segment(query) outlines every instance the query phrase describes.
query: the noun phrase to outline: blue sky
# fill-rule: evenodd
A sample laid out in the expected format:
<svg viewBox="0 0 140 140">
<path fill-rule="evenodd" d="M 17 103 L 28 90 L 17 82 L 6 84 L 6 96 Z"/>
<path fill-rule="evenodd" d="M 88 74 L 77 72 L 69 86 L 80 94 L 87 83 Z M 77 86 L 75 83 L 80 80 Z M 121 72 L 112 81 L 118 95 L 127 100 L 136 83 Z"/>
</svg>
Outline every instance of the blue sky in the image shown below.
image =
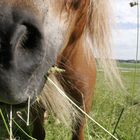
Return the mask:
<svg viewBox="0 0 140 140">
<path fill-rule="evenodd" d="M 137 13 L 137 8 L 136 6 L 132 8 L 129 5 L 130 1 L 131 2 L 135 0 L 110 0 L 113 2 L 111 3 L 114 11 L 115 19 L 116 24 L 112 27 L 113 29 L 113 47 L 114 57 L 118 59 L 135 59 L 136 57 L 136 51 L 137 27 L 137 16 L 136 11 Z M 140 48 L 139 50 L 139 60 L 140 58 Z"/>
</svg>

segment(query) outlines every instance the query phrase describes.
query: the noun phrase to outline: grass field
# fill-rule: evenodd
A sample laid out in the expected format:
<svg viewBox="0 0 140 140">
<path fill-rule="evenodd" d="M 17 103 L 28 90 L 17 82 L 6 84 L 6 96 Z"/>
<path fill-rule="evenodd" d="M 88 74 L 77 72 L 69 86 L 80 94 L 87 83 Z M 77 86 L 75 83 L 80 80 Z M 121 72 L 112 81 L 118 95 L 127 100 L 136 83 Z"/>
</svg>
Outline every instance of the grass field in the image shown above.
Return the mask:
<svg viewBox="0 0 140 140">
<path fill-rule="evenodd" d="M 103 73 L 98 71 L 97 76 L 97 80 L 96 89 L 94 93 L 93 104 L 92 109 L 90 113 L 91 118 L 92 117 L 104 127 L 112 133 L 113 133 L 115 127 L 117 123 L 119 117 L 122 112 L 122 115 L 114 134 L 119 140 L 140 140 L 140 71 L 137 71 L 136 75 L 134 72 L 136 70 L 131 70 L 127 72 L 123 71 L 121 72 L 122 78 L 123 79 L 126 90 L 127 91 L 123 91 L 118 87 L 114 87 L 113 91 L 108 88 L 107 83 L 103 78 Z M 70 130 L 68 129 L 64 126 L 56 121 L 51 117 L 48 118 L 50 119 L 46 122 L 45 126 L 46 130 L 46 140 L 70 140 L 71 136 Z M 87 120 L 87 124 L 85 130 L 85 140 L 113 140 L 110 136 L 95 124 L 89 120 Z M 135 68 L 135 64 L 121 63 L 118 67 L 134 69 Z M 3 130 L 0 126 L 0 135 L 2 135 L 3 134 Z M 19 140 L 28 140 L 28 138 L 23 138 Z M 140 68 L 140 64 L 138 64 L 138 69 Z M 1 136 L 0 136 L 0 140 L 2 140 Z"/>
<path fill-rule="evenodd" d="M 130 71 L 128 72 L 121 72 L 124 83 L 126 90 L 127 91 L 123 91 L 118 87 L 114 87 L 113 91 L 108 88 L 105 80 L 103 80 L 103 74 L 102 72 L 98 72 L 97 77 L 97 81 L 95 93 L 93 100 L 93 105 L 91 113 L 90 111 L 90 116 L 91 116 L 103 126 L 108 130 L 113 133 L 115 127 L 117 123 L 119 117 L 122 112 L 122 116 L 117 127 L 114 135 L 120 140 L 140 140 L 140 74 L 139 70 L 136 74 L 136 78 L 134 78 L 134 71 Z M 46 126 L 47 137 L 46 140 L 70 140 L 71 134 L 70 136 L 70 132 L 67 128 L 63 129 L 63 127 L 60 123 L 56 125 L 56 123 L 51 117 Z M 96 125 L 88 119 L 88 124 L 85 129 L 85 140 L 113 140 L 109 135 Z M 118 67 L 125 68 L 131 68 L 131 69 L 135 68 L 135 64 L 124 63 L 120 63 Z M 136 67 L 140 68 L 140 64 L 136 64 L 139 65 Z"/>
<path fill-rule="evenodd" d="M 140 68 L 140 63 L 135 64 L 135 63 L 121 62 L 123 63 L 118 63 L 118 67 L 125 68 L 131 68 L 131 69 L 135 68 L 135 65 L 139 70 Z"/>
</svg>

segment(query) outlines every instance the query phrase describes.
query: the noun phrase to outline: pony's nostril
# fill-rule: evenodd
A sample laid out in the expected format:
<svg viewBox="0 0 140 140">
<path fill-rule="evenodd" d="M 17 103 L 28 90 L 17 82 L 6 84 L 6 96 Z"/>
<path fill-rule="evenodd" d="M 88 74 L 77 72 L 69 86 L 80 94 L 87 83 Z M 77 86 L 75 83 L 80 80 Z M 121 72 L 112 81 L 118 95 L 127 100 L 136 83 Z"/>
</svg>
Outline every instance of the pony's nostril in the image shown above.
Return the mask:
<svg viewBox="0 0 140 140">
<path fill-rule="evenodd" d="M 15 30 L 14 31 L 14 32 L 10 41 L 10 45 L 13 47 L 16 47 L 18 45 L 22 44 L 22 43 L 25 39 L 26 38 L 27 30 L 26 26 L 22 25 L 17 25 Z"/>
<path fill-rule="evenodd" d="M 27 26 L 15 24 L 11 24 L 13 25 L 9 25 L 6 30 L 3 30 L 3 27 L 0 27 L 0 68 L 4 68 L 9 69 L 11 65 L 12 59 L 13 61 L 14 51 L 16 46 L 22 44 L 23 41 L 26 35 L 27 30 L 26 27 Z"/>
<path fill-rule="evenodd" d="M 43 37 L 41 32 L 39 28 L 40 27 L 38 27 L 32 23 L 23 22 L 22 24 L 25 26 L 26 26 L 27 32 L 26 31 L 27 35 L 26 33 L 26 38 L 24 42 L 23 47 L 26 49 L 33 49 L 37 47 Z"/>
<path fill-rule="evenodd" d="M 12 38 L 11 39 L 10 44 L 12 47 L 21 46 L 26 49 L 31 49 L 35 47 L 36 45 L 37 47 L 37 45 L 42 37 L 42 36 L 38 28 L 34 25 L 30 23 L 23 22 L 22 25 L 17 25 L 16 28 L 12 34 Z"/>
</svg>

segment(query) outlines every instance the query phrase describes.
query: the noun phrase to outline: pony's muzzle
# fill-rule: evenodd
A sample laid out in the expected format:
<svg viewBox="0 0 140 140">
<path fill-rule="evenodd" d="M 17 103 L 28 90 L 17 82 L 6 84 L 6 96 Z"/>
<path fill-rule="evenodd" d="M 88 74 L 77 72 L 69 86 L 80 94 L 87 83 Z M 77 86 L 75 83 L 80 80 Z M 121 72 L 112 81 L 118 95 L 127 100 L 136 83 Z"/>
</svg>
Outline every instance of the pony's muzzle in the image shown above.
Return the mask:
<svg viewBox="0 0 140 140">
<path fill-rule="evenodd" d="M 3 6 L 0 10 L 0 102 L 8 104 L 14 104 L 12 105 L 21 104 L 26 104 L 29 96 L 30 96 L 32 101 L 36 98 L 37 94 L 39 93 L 42 86 L 43 80 L 43 75 L 42 73 L 41 75 L 39 70 L 43 69 L 43 67 L 41 63 L 44 58 L 45 52 L 44 50 L 43 35 L 40 23 L 36 16 L 33 13 L 20 9 L 5 7 Z"/>
</svg>

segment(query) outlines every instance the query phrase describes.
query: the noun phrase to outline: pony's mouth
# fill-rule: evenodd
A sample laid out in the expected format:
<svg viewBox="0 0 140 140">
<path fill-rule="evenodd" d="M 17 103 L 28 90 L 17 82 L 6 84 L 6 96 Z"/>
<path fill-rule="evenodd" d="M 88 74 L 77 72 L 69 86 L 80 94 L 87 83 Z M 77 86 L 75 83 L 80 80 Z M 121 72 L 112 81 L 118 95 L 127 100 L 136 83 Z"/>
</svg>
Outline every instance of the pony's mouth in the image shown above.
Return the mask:
<svg viewBox="0 0 140 140">
<path fill-rule="evenodd" d="M 20 104 L 17 104 L 11 106 L 15 109 L 22 109 L 27 107 L 28 105 L 28 101 L 25 102 Z M 9 108 L 10 104 L 8 104 L 0 102 L 0 107 L 7 108 Z"/>
<path fill-rule="evenodd" d="M 15 118 L 17 118 L 21 120 L 25 123 L 26 123 L 27 126 L 29 126 L 30 122 L 30 110 L 32 107 L 28 99 L 28 101 L 25 102 L 20 104 L 14 105 L 12 105 L 0 102 L 0 112 L 1 110 L 0 115 L 4 116 L 2 115 L 4 115 L 3 112 L 6 113 L 7 117 L 8 115 L 9 121 L 9 125 L 10 123 L 12 124 L 11 120 L 12 121 L 13 119 L 15 123 Z M 25 115 L 27 115 L 27 116 L 26 120 L 25 117 L 24 119 Z"/>
<path fill-rule="evenodd" d="M 29 105 L 30 107 L 37 101 L 35 100 L 30 98 L 29 97 L 26 101 L 18 104 L 11 104 L 0 102 L 0 108 L 10 108 L 8 107 L 12 106 L 12 108 L 16 110 L 20 110 L 21 108 L 21 110 L 27 108 Z"/>
</svg>

